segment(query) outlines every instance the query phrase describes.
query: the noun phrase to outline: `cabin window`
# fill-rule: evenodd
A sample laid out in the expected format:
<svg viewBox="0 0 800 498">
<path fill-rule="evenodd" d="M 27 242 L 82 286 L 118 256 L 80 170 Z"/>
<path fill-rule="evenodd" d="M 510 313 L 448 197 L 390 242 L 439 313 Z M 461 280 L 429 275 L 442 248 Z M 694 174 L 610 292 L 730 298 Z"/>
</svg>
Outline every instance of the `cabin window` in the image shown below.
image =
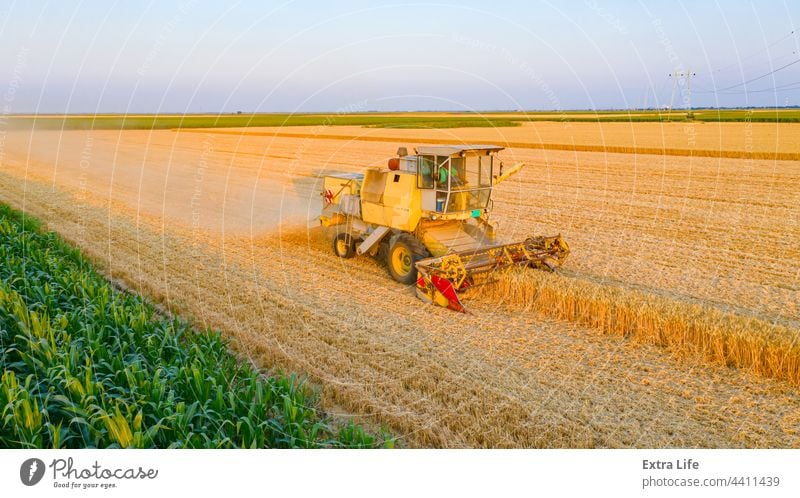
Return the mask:
<svg viewBox="0 0 800 498">
<path fill-rule="evenodd" d="M 481 187 L 492 187 L 492 179 L 493 157 L 492 155 L 486 155 L 484 156 L 480 156 L 480 168 L 479 172 L 480 184 Z"/>
<path fill-rule="evenodd" d="M 435 168 L 434 167 L 435 163 L 434 156 L 418 156 L 417 179 L 417 187 L 423 189 L 429 189 L 434 187 L 434 178 L 433 176 Z"/>
</svg>

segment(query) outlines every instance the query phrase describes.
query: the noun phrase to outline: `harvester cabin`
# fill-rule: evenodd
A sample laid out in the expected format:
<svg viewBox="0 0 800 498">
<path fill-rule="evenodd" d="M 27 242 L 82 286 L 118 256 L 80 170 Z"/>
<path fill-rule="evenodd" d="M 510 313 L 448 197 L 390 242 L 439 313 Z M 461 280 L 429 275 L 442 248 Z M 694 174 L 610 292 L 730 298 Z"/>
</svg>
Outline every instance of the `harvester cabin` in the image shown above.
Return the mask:
<svg viewBox="0 0 800 498">
<path fill-rule="evenodd" d="M 418 147 L 416 159 L 417 186 L 422 192 L 422 210 L 445 214 L 460 212 L 471 212 L 476 216 L 487 207 L 491 195 L 494 160 L 495 153 L 504 148 L 491 145 L 465 145 L 461 146 L 434 146 Z"/>
</svg>

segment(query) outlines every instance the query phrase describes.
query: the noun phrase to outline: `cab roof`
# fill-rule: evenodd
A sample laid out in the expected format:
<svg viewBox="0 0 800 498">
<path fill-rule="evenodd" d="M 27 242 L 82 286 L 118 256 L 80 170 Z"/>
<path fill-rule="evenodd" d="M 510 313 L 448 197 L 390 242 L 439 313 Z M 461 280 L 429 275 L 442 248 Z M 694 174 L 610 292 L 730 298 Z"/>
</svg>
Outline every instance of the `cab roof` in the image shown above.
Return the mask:
<svg viewBox="0 0 800 498">
<path fill-rule="evenodd" d="M 427 155 L 450 156 L 469 151 L 487 151 L 496 152 L 504 149 L 504 147 L 494 145 L 476 144 L 464 144 L 460 145 L 423 146 L 421 146 L 416 148 L 415 150 L 418 155 Z"/>
</svg>

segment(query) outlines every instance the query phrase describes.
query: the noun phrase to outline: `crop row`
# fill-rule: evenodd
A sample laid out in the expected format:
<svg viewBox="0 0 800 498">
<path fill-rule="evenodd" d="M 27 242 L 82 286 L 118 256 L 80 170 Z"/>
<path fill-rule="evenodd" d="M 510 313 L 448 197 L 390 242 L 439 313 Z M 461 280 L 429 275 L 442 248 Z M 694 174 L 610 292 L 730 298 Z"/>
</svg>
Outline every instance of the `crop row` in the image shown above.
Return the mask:
<svg viewBox="0 0 800 498">
<path fill-rule="evenodd" d="M 533 310 L 548 316 L 595 328 L 606 334 L 664 347 L 679 354 L 699 355 L 714 363 L 748 370 L 757 375 L 785 380 L 795 385 L 800 385 L 800 331 L 790 326 L 766 321 L 758 317 L 745 315 L 642 290 L 570 276 L 523 270 L 510 272 L 499 277 L 493 284 L 481 287 L 481 293 L 488 299 L 495 300 L 510 308 Z"/>
<path fill-rule="evenodd" d="M 0 448 L 169 447 L 213 448 L 228 447 L 371 447 L 392 442 L 378 439 L 352 423 L 335 426 L 320 413 L 312 390 L 296 376 L 266 376 L 233 355 L 218 332 L 195 332 L 186 321 L 160 316 L 152 306 L 139 297 L 114 290 L 74 248 L 68 246 L 54 234 L 42 232 L 35 221 L 0 205 L 0 335 L 2 374 L 0 386 Z"/>
</svg>

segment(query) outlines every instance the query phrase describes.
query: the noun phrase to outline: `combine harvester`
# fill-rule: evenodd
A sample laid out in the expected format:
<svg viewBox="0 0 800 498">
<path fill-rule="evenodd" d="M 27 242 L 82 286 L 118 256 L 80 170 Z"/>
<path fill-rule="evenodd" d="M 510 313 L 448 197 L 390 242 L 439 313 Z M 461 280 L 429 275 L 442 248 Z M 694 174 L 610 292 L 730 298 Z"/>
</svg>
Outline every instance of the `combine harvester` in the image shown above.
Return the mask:
<svg viewBox="0 0 800 498">
<path fill-rule="evenodd" d="M 415 155 L 408 155 L 405 146 L 398 149 L 397 156 L 388 160 L 388 169 L 370 168 L 362 174 L 340 173 L 324 176 L 323 207 L 320 219 L 322 226 L 339 228 L 333 240 L 333 250 L 339 257 L 346 258 L 367 254 L 385 260 L 391 275 L 398 282 L 416 285 L 417 295 L 425 301 L 458 311 L 465 312 L 457 293 L 472 286 L 488 282 L 493 272 L 506 271 L 516 266 L 525 266 L 552 270 L 561 265 L 569 254 L 569 247 L 560 235 L 548 237 L 531 237 L 519 242 L 502 244 L 497 241 L 495 226 L 490 220 L 493 188 L 520 170 L 525 165 L 521 163 L 505 170 L 496 154 L 504 148 L 491 145 L 418 146 Z"/>
</svg>

